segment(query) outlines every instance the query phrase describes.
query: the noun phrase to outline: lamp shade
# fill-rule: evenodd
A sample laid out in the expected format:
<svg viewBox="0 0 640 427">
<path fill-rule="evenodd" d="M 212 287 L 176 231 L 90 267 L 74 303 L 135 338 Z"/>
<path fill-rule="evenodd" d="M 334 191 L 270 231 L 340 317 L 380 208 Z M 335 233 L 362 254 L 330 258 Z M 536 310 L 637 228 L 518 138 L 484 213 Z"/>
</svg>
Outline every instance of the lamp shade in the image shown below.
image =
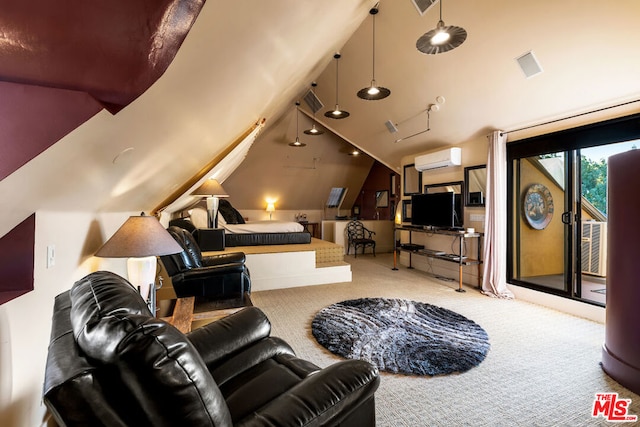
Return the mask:
<svg viewBox="0 0 640 427">
<path fill-rule="evenodd" d="M 207 179 L 204 183 L 191 193 L 191 195 L 204 197 L 208 196 L 225 197 L 229 197 L 229 196 L 219 182 L 215 179 Z"/>
<path fill-rule="evenodd" d="M 109 258 L 120 258 L 158 256 L 180 253 L 184 250 L 163 227 L 155 217 L 151 216 L 139 215 L 141 216 L 131 216 L 127 220 L 101 248 L 96 252 L 95 256 Z"/>
<path fill-rule="evenodd" d="M 268 203 L 266 209 L 267 212 L 273 212 L 275 211 L 275 207 L 274 203 Z"/>
</svg>

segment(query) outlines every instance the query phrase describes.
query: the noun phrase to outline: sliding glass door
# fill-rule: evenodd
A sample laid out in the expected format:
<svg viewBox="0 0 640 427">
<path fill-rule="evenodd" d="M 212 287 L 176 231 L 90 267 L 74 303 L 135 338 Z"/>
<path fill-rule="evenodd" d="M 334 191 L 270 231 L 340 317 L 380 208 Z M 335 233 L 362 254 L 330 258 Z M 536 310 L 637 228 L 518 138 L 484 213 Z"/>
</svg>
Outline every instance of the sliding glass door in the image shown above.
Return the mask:
<svg viewBox="0 0 640 427">
<path fill-rule="evenodd" d="M 606 302 L 607 228 L 607 160 L 609 156 L 633 149 L 640 144 L 640 114 L 628 118 L 618 119 L 589 126 L 520 141 L 507 145 L 508 165 L 508 206 L 510 222 L 508 226 L 508 281 L 514 284 L 603 306 Z"/>
</svg>

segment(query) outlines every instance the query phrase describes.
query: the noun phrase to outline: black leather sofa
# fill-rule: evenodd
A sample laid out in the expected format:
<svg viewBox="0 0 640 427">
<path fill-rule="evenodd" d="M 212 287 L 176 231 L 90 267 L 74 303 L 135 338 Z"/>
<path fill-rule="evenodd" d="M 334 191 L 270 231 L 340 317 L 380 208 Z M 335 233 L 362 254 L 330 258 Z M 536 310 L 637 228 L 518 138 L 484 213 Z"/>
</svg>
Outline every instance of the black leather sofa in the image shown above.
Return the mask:
<svg viewBox="0 0 640 427">
<path fill-rule="evenodd" d="M 178 297 L 194 296 L 198 297 L 223 298 L 243 297 L 245 293 L 250 293 L 251 288 L 250 273 L 245 264 L 246 257 L 243 252 L 232 252 L 203 257 L 201 250 L 190 232 L 178 226 L 170 226 L 167 230 L 172 236 L 183 248 L 183 252 L 177 254 L 162 256 L 160 258 L 172 282 L 175 292 Z"/>
<path fill-rule="evenodd" d="M 280 339 L 270 336 L 270 322 L 258 308 L 251 307 L 185 335 L 163 320 L 152 317 L 145 302 L 126 280 L 110 272 L 96 272 L 75 283 L 71 290 L 57 296 L 55 300 L 52 328 L 44 381 L 44 401 L 60 426 L 369 426 L 375 425 L 374 393 L 379 385 L 378 370 L 367 362 L 352 360 L 339 362 L 324 369 L 296 357 L 290 346 Z"/>
</svg>

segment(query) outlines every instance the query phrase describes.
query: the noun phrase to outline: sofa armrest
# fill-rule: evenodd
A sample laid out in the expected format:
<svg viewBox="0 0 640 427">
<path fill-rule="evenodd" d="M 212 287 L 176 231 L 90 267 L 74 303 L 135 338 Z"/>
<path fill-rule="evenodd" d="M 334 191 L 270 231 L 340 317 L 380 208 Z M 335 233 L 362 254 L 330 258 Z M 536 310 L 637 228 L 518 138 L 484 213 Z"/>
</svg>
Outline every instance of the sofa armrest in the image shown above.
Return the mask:
<svg viewBox="0 0 640 427">
<path fill-rule="evenodd" d="M 367 362 L 359 360 L 347 360 L 332 365 L 310 375 L 301 382 L 251 415 L 238 422 L 234 426 L 267 425 L 287 426 L 300 425 L 337 425 L 361 405 L 373 396 L 379 385 L 380 380 L 377 368 Z"/>
<path fill-rule="evenodd" d="M 211 366 L 236 353 L 246 347 L 269 336 L 271 331 L 271 325 L 265 314 L 258 307 L 248 307 L 217 321 L 211 323 L 188 334 L 188 338 L 199 352 L 207 366 Z"/>
<path fill-rule="evenodd" d="M 201 259 L 204 266 L 212 266 L 224 264 L 235 263 L 245 263 L 246 259 L 246 256 L 244 252 L 231 252 L 227 253 L 205 256 Z"/>
</svg>

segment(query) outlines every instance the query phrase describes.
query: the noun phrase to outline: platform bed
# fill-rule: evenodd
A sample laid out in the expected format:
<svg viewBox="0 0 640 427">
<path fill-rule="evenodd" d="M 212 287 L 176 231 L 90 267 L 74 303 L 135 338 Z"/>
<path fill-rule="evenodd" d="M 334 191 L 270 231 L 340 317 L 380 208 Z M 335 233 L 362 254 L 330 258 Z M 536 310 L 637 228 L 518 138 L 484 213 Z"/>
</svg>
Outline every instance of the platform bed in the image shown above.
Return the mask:
<svg viewBox="0 0 640 427">
<path fill-rule="evenodd" d="M 225 248 L 225 252 L 240 251 L 246 253 L 246 264 L 251 272 L 252 292 L 274 289 L 344 282 L 349 282 L 353 279 L 350 264 L 344 261 L 344 248 L 340 245 L 311 237 L 311 244 L 252 245 Z M 213 255 L 221 252 L 217 251 L 204 252 L 205 255 Z"/>
<path fill-rule="evenodd" d="M 224 229 L 225 237 L 225 247 L 268 245 L 301 244 L 309 244 L 311 241 L 311 234 L 303 229 L 305 228 L 299 223 L 292 221 L 255 221 L 247 222 L 242 216 L 227 200 L 220 200 L 218 220 L 218 227 Z"/>
</svg>

